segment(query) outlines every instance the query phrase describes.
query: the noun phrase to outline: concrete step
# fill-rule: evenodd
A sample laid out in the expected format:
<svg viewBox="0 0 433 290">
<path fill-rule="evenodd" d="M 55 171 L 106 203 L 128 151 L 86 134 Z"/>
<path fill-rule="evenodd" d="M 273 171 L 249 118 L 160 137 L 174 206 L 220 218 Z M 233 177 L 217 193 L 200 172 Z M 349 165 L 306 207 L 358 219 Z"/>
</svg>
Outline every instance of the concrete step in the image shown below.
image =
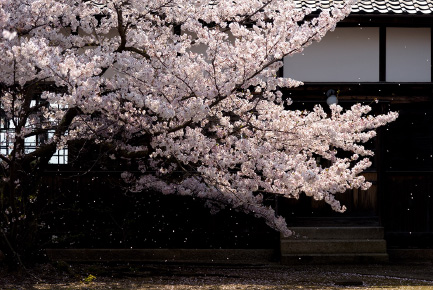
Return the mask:
<svg viewBox="0 0 433 290">
<path fill-rule="evenodd" d="M 380 226 L 379 217 L 371 217 L 295 217 L 288 221 L 289 228 L 296 227 L 376 227 Z"/>
<path fill-rule="evenodd" d="M 352 253 L 386 253 L 386 243 L 384 239 L 368 240 L 362 239 L 356 240 L 352 239 L 348 240 L 332 240 L 281 240 L 281 255 L 294 254 L 302 255 L 307 254 L 329 254 Z"/>
<path fill-rule="evenodd" d="M 384 235 L 383 227 L 293 227 L 290 229 L 296 233 L 292 236 L 287 238 L 282 237 L 282 240 L 311 239 L 327 239 L 332 240 L 336 239 L 340 240 L 345 239 L 383 239 Z"/>
<path fill-rule="evenodd" d="M 351 263 L 355 264 L 376 263 L 388 263 L 388 255 L 385 253 L 355 253 L 343 254 L 287 254 L 281 256 L 281 263 L 286 265 L 307 264 L 346 264 Z"/>
</svg>

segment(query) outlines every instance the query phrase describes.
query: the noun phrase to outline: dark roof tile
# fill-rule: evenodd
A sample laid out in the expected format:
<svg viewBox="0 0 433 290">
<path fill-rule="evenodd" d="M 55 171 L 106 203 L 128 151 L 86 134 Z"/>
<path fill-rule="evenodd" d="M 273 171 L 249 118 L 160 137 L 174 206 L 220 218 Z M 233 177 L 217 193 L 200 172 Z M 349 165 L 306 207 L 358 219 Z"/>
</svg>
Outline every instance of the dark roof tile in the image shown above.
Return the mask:
<svg viewBox="0 0 433 290">
<path fill-rule="evenodd" d="M 433 0 L 360 0 L 353 6 L 352 12 L 357 12 L 372 13 L 376 12 L 383 13 L 408 13 L 413 14 L 418 13 L 429 14 L 433 13 Z M 337 5 L 340 5 L 345 1 L 341 0 L 294 0 L 298 8 L 309 8 L 313 10 L 329 9 Z"/>
</svg>

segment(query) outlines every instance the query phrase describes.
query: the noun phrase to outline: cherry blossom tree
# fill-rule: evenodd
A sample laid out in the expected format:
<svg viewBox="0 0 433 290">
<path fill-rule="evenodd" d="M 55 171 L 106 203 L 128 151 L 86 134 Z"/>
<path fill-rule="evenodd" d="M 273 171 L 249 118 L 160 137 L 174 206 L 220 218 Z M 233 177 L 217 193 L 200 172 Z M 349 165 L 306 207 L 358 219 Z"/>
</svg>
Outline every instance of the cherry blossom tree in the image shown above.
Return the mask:
<svg viewBox="0 0 433 290">
<path fill-rule="evenodd" d="M 350 12 L 351 1 L 330 10 L 314 13 L 307 9 L 298 9 L 292 1 L 272 0 L 197 0 L 2 0 L 0 4 L 0 85 L 2 128 L 0 163 L 1 171 L 1 217 L 2 251 L 15 259 L 26 253 L 28 233 L 36 231 L 38 215 L 32 204 L 43 202 L 37 182 L 55 152 L 75 140 L 87 140 L 105 147 L 113 159 L 130 158 L 138 165 L 139 173 L 124 172 L 122 176 L 134 191 L 156 190 L 164 194 L 190 195 L 203 198 L 212 211 L 225 206 L 252 213 L 286 235 L 291 234 L 283 218 L 276 215 L 274 209 L 263 204 L 263 193 L 293 198 L 304 194 L 318 200 L 325 200 L 335 211 L 345 211 L 333 195 L 351 188 L 368 188 L 369 184 L 360 173 L 370 166 L 371 152 L 362 145 L 376 135 L 374 129 L 396 119 L 396 112 L 375 116 L 369 115 L 370 107 L 358 104 L 349 110 L 333 105 L 329 114 L 317 104 L 312 111 L 290 110 L 291 100 L 282 95 L 282 90 L 303 84 L 299 81 L 277 76 L 283 57 L 301 52 L 305 47 L 320 39 Z M 328 160 L 328 166 L 318 165 L 317 157 Z M 33 149 L 26 148 L 26 139 L 36 143 Z M 340 157 L 341 152 L 351 152 L 350 157 Z"/>
</svg>

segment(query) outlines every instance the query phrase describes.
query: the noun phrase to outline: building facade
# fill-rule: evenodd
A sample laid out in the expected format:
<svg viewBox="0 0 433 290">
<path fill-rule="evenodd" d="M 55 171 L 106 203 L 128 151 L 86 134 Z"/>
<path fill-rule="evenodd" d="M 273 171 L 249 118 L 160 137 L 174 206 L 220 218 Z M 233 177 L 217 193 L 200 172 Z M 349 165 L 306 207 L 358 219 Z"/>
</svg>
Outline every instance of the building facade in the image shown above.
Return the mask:
<svg viewBox="0 0 433 290">
<path fill-rule="evenodd" d="M 303 87 L 285 92 L 287 97 L 291 97 L 299 107 L 317 103 L 326 106 L 327 92 L 338 92 L 338 103 L 345 107 L 357 102 L 371 104 L 375 113 L 398 111 L 400 115 L 397 121 L 379 130 L 377 138 L 369 145 L 376 150 L 372 168 L 365 172 L 365 177 L 374 184 L 367 192 L 355 190 L 341 195 L 340 200 L 349 208 L 343 216 L 333 213 L 320 202 L 305 200 L 282 202 L 280 212 L 285 215 L 294 226 L 310 221 L 327 220 L 331 223 L 340 223 L 344 216 L 348 224 L 383 225 L 388 248 L 433 247 L 433 101 L 432 55 L 433 1 L 380 1 L 360 0 L 355 6 L 351 15 L 337 26 L 334 32 L 329 32 L 321 42 L 312 45 L 299 54 L 284 58 L 284 69 L 280 72 L 283 76 L 302 80 L 306 83 Z M 299 7 L 307 7 L 316 10 L 330 7 L 342 1 L 297 1 Z"/>
<path fill-rule="evenodd" d="M 367 145 L 375 151 L 373 166 L 364 174 L 373 185 L 368 191 L 352 190 L 337 197 L 348 209 L 345 214 L 335 213 L 324 203 L 304 197 L 297 200 L 276 200 L 278 213 L 286 217 L 289 225 L 295 228 L 324 228 L 336 238 L 340 233 L 333 231 L 342 225 L 347 228 L 380 228 L 377 246 L 381 252 L 386 252 L 384 240 L 389 248 L 433 248 L 433 72 L 432 68 L 433 2 L 428 0 L 397 0 L 383 1 L 359 0 L 351 15 L 343 21 L 319 43 L 315 43 L 299 54 L 285 58 L 280 75 L 304 81 L 304 87 L 284 90 L 284 97 L 293 99 L 293 108 L 310 108 L 315 104 L 326 106 L 328 95 L 336 95 L 341 106 L 348 107 L 357 102 L 373 105 L 373 113 L 383 113 L 392 110 L 401 113 L 397 121 L 379 130 L 378 136 Z M 52 170 L 46 173 L 46 191 L 61 192 L 61 198 L 50 202 L 47 207 L 58 214 L 47 222 L 51 226 L 44 228 L 43 233 L 50 247 L 151 248 L 279 248 L 280 236 L 256 219 L 226 210 L 221 214 L 212 217 L 199 201 L 189 198 L 148 194 L 129 197 L 121 193 L 120 172 L 83 174 L 76 168 L 69 168 L 68 155 L 74 156 L 73 147 L 56 153 Z M 299 8 L 326 9 L 343 1 L 296 0 Z M 3 120 L 0 141 L 4 139 L 11 125 Z M 96 148 L 83 155 L 90 164 L 97 156 L 91 155 L 101 149 Z M 2 143 L 0 150 L 7 154 L 8 145 Z M 34 138 L 29 146 L 35 148 L 38 140 Z"/>
</svg>

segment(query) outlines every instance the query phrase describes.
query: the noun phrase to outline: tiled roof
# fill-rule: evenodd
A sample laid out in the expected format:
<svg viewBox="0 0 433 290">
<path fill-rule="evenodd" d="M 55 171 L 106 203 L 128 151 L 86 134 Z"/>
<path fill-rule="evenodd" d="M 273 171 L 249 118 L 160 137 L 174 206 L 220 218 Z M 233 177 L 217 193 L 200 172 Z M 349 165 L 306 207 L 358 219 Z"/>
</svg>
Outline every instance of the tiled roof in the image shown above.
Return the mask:
<svg viewBox="0 0 433 290">
<path fill-rule="evenodd" d="M 429 14 L 433 13 L 433 0 L 359 0 L 352 9 L 352 12 L 375 13 L 407 13 L 414 14 L 416 13 Z M 310 8 L 314 10 L 323 9 L 327 9 L 331 8 L 335 5 L 343 4 L 343 0 L 294 0 L 299 8 Z"/>
</svg>

